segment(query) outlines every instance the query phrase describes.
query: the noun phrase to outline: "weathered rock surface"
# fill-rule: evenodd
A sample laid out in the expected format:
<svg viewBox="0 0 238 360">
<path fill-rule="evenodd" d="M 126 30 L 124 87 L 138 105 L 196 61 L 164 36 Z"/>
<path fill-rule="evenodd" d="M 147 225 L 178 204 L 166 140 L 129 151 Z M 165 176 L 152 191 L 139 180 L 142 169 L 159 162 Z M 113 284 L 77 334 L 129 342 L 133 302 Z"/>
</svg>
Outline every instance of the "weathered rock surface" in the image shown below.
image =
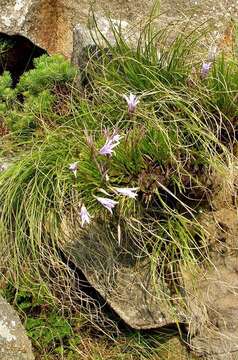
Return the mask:
<svg viewBox="0 0 238 360">
<path fill-rule="evenodd" d="M 70 59 L 82 46 L 81 41 L 83 33 L 83 42 L 87 41 L 88 32 L 87 27 L 91 1 L 87 0 L 2 0 L 0 4 L 0 32 L 10 35 L 18 34 L 26 37 L 38 46 L 46 50 L 49 54 L 56 53 L 61 53 Z M 233 0 L 222 0 L 218 1 L 206 0 L 180 0 L 176 1 L 170 0 L 165 0 L 161 2 L 161 16 L 159 22 L 162 25 L 178 19 L 193 24 L 198 24 L 212 19 L 219 32 L 222 32 L 226 23 L 226 19 L 237 16 L 238 12 L 237 1 Z M 100 28 L 103 32 L 108 34 L 108 22 L 100 14 L 104 11 L 108 12 L 113 19 L 122 20 L 123 27 L 128 24 L 132 24 L 131 31 L 135 33 L 136 29 L 135 24 L 146 15 L 149 13 L 154 2 L 153 0 L 96 0 L 94 2 L 93 9 L 97 14 L 99 20 Z"/>
<path fill-rule="evenodd" d="M 31 344 L 28 338 L 17 314 L 11 306 L 0 296 L 0 360 L 34 360 L 34 358 L 31 347 Z"/>
<path fill-rule="evenodd" d="M 234 208 L 224 208 L 213 212 L 204 216 L 203 221 L 211 236 L 210 240 L 212 259 L 212 266 L 208 269 L 202 272 L 200 276 L 196 280 L 199 285 L 197 287 L 196 299 L 191 306 L 194 313 L 196 313 L 196 309 L 200 309 L 200 315 L 198 321 L 190 324 L 190 331 L 195 334 L 192 340 L 192 344 L 196 353 L 208 360 L 234 360 L 238 359 L 238 254 L 237 250 L 238 246 L 238 221 L 237 210 Z M 203 316 L 201 316 L 201 309 L 203 309 Z"/>
<path fill-rule="evenodd" d="M 70 59 L 73 53 L 73 35 L 74 29 L 77 24 L 86 24 L 88 20 L 88 13 L 90 9 L 90 1 L 84 0 L 58 0 L 54 1 L 50 0 L 9 0 L 0 2 L 0 32 L 11 35 L 15 34 L 19 34 L 28 38 L 37 45 L 45 50 L 49 53 L 61 53 Z M 123 2 L 115 0 L 109 1 L 96 1 L 94 5 L 94 10 L 100 10 L 104 9 L 109 11 L 113 10 L 113 18 L 116 13 L 118 19 L 122 13 L 122 19 L 131 19 L 140 13 L 143 14 L 149 10 L 152 0 L 146 1 L 146 11 L 144 7 L 145 1 L 137 1 L 135 0 Z"/>
<path fill-rule="evenodd" d="M 115 238 L 111 236 L 103 225 L 98 224 L 91 228 L 89 233 L 81 237 L 80 229 L 74 226 L 73 233 L 68 233 L 71 239 L 81 239 L 73 241 L 73 245 L 70 251 L 72 255 L 72 259 L 76 266 L 82 270 L 89 282 L 98 292 L 121 318 L 130 326 L 136 329 L 151 329 L 175 323 L 176 321 L 183 322 L 185 321 L 183 306 L 178 300 L 179 297 L 177 293 L 174 300 L 171 295 L 169 287 L 162 283 L 156 270 L 153 272 L 151 268 L 152 265 L 149 259 L 140 260 L 140 250 L 135 245 L 133 249 L 124 244 L 121 246 L 115 243 Z"/>
<path fill-rule="evenodd" d="M 200 217 L 200 222 L 207 231 L 207 240 L 209 244 L 209 250 L 211 262 L 200 269 L 199 273 L 193 274 L 185 271 L 184 277 L 187 296 L 187 301 L 190 312 L 193 316 L 189 324 L 189 329 L 191 340 L 191 345 L 195 353 L 204 360 L 238 360 L 238 217 L 236 200 L 237 186 L 237 168 L 234 164 L 232 172 L 221 178 L 214 179 L 218 191 L 213 196 L 212 206 L 213 210 L 209 212 L 204 212 Z"/>
</svg>

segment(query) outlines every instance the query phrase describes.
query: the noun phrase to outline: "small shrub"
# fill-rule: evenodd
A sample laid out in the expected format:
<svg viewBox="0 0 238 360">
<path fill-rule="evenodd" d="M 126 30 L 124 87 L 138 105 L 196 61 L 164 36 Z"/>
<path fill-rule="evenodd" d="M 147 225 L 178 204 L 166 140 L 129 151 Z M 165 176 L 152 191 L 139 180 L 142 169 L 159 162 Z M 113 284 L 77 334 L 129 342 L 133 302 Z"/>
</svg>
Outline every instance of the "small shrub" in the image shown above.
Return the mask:
<svg viewBox="0 0 238 360">
<path fill-rule="evenodd" d="M 77 75 L 77 71 L 63 56 L 57 55 L 51 57 L 44 55 L 34 60 L 35 65 L 35 69 L 26 72 L 21 78 L 15 89 L 10 88 L 12 85 L 9 72 L 5 72 L 0 78 L 1 96 L 3 100 L 1 107 L 1 114 L 5 124 L 11 132 L 17 136 L 29 137 L 38 130 L 44 130 L 62 123 L 65 115 L 58 111 L 57 106 L 57 102 L 71 102 L 67 99 L 70 97 L 71 87 Z"/>
</svg>

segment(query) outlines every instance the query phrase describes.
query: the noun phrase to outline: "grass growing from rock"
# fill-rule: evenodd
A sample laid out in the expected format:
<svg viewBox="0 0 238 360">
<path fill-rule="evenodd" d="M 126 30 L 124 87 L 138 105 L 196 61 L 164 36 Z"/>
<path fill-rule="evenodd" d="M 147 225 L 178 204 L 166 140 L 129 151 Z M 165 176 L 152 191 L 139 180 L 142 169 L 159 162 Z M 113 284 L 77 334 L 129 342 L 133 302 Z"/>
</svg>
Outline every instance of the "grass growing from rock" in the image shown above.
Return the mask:
<svg viewBox="0 0 238 360">
<path fill-rule="evenodd" d="M 79 265 L 81 270 L 97 270 L 106 286 L 110 285 L 111 278 L 107 272 L 108 264 L 121 265 L 121 258 L 129 266 L 147 261 L 155 291 L 167 304 L 174 323 L 180 322 L 174 307 L 179 302 L 186 309 L 182 291 L 184 285 L 183 268 L 192 268 L 194 272 L 205 262 L 209 262 L 209 249 L 206 240 L 206 230 L 199 222 L 199 214 L 209 208 L 213 194 L 223 185 L 216 180 L 231 174 L 237 141 L 236 137 L 237 61 L 235 57 L 227 59 L 222 53 L 218 54 L 207 74 L 203 72 L 202 63 L 206 61 L 206 54 L 201 60 L 196 54 L 198 37 L 195 32 L 178 36 L 175 40 L 170 40 L 166 31 L 153 33 L 150 21 L 135 46 L 129 46 L 118 29 L 114 28 L 115 45 L 97 46 L 96 51 L 88 52 L 88 59 L 78 71 L 61 56 L 43 57 L 36 60 L 35 68 L 22 76 L 16 88 L 12 89 L 10 74 L 5 72 L 0 79 L 1 98 L 0 113 L 3 132 L 1 147 L 3 163 L 0 175 L 1 229 L 1 271 L 4 281 L 12 283 L 15 288 L 30 288 L 33 283 L 39 293 L 44 289 L 44 298 L 60 310 L 62 315 L 67 308 L 67 318 L 73 318 L 73 313 L 88 309 L 87 316 L 98 328 L 103 318 L 84 287 L 79 285 L 78 276 L 72 264 Z M 73 353 L 86 359 L 147 359 L 158 355 L 145 349 L 152 347 L 149 341 L 138 333 L 121 341 L 126 348 L 124 356 L 119 343 L 114 354 L 107 355 L 107 349 L 87 355 L 87 344 L 83 350 L 75 342 Z M 32 338 L 43 346 L 45 336 L 34 332 L 29 324 L 29 313 L 26 325 Z M 63 320 L 67 338 L 74 326 L 57 312 L 55 324 Z M 39 317 L 31 321 L 40 321 L 44 315 L 41 308 Z M 134 102 L 124 97 L 130 94 L 135 95 Z M 153 341 L 160 344 L 160 338 L 155 335 Z"/>
</svg>

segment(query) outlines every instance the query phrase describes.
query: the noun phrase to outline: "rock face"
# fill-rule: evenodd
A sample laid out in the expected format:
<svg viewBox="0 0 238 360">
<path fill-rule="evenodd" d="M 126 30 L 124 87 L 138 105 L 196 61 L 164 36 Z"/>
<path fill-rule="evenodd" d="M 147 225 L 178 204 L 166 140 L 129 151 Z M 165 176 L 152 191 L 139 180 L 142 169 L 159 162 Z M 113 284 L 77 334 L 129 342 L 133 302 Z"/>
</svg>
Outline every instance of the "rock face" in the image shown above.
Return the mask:
<svg viewBox="0 0 238 360">
<path fill-rule="evenodd" d="M 90 10 L 90 1 L 84 0 L 7 0 L 0 3 L 0 32 L 11 35 L 15 34 L 19 34 L 28 38 L 37 45 L 45 50 L 49 53 L 63 53 L 66 57 L 71 58 L 73 51 L 73 33 L 74 29 L 77 24 L 83 24 L 87 23 L 89 8 Z M 101 9 L 113 10 L 113 15 L 117 14 L 119 19 L 121 12 L 124 19 L 135 18 L 135 13 L 144 13 L 143 6 L 145 2 L 144 0 L 138 2 L 135 0 L 123 2 L 115 0 L 107 1 L 95 1 L 94 10 Z M 148 12 L 152 0 L 146 1 Z"/>
<path fill-rule="evenodd" d="M 196 296 L 197 308 L 203 308 L 206 314 L 201 322 L 202 316 L 199 321 L 191 323 L 191 332 L 196 334 L 192 339 L 192 345 L 196 353 L 208 360 L 236 360 L 238 356 L 238 259 L 237 247 L 238 231 L 238 221 L 237 210 L 234 208 L 224 208 L 205 215 L 203 219 L 211 236 L 210 242 L 212 247 L 212 267 L 201 274 L 201 278 L 196 280 L 199 284 Z"/>
<path fill-rule="evenodd" d="M 39 47 L 45 50 L 50 54 L 56 53 L 60 53 L 71 59 L 75 52 L 78 53 L 78 48 L 82 46 L 81 42 L 82 36 L 82 25 L 88 35 L 87 30 L 88 16 L 90 9 L 90 0 L 2 0 L 0 4 L 0 33 L 11 35 L 21 35 L 26 37 Z M 161 16 L 159 22 L 162 25 L 178 19 L 184 21 L 188 21 L 192 24 L 197 23 L 201 23 L 212 18 L 219 32 L 224 27 L 225 19 L 238 14 L 237 1 L 233 0 L 222 0 L 218 1 L 206 0 L 165 0 L 161 2 Z M 110 13 L 110 18 L 122 20 L 123 26 L 128 23 L 133 25 L 131 31 L 136 32 L 134 25 L 142 18 L 149 13 L 154 2 L 153 0 L 96 0 L 94 2 L 93 9 L 100 21 L 100 29 L 106 33 L 108 29 L 108 23 L 102 16 L 102 11 Z"/>
<path fill-rule="evenodd" d="M 122 247 L 115 244 L 115 239 L 107 232 L 107 228 L 102 224 L 98 224 L 90 229 L 90 232 L 82 236 L 80 229 L 74 226 L 73 233 L 67 232 L 71 239 L 75 238 L 80 240 L 73 240 L 73 245 L 70 251 L 72 259 L 76 266 L 82 270 L 90 284 L 94 287 L 118 315 L 130 326 L 136 329 L 151 329 L 161 327 L 172 323 L 184 321 L 183 310 L 182 304 L 174 299 L 173 306 L 171 308 L 171 302 L 166 301 L 166 296 L 163 295 L 164 291 L 170 296 L 170 289 L 163 284 L 156 271 L 152 273 L 151 266 L 149 259 L 137 260 L 136 255 L 140 258 L 140 253 L 136 247 L 132 248 L 126 246 Z"/>
<path fill-rule="evenodd" d="M 34 358 L 31 347 L 31 344 L 27 336 L 18 316 L 11 306 L 0 296 L 0 360 L 34 360 Z"/>
</svg>

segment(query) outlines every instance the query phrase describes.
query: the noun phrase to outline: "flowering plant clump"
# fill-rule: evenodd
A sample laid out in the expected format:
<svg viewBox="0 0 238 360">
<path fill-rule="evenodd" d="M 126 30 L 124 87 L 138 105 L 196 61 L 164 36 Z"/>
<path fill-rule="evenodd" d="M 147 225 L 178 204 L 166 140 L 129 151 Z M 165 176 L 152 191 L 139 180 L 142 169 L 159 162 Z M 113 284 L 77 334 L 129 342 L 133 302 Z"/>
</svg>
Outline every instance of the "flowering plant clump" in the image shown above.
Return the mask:
<svg viewBox="0 0 238 360">
<path fill-rule="evenodd" d="M 159 294 L 159 308 L 165 293 L 165 308 L 169 310 L 168 301 L 171 296 L 171 312 L 167 318 L 179 323 L 181 319 L 174 316 L 184 311 L 184 298 L 181 293 L 181 308 L 177 309 L 180 291 L 184 285 L 183 272 L 188 268 L 198 274 L 194 266 L 201 265 L 209 252 L 209 242 L 199 214 L 210 209 L 217 186 L 223 188 L 227 183 L 232 194 L 233 164 L 236 155 L 237 93 L 237 56 L 222 51 L 220 39 L 218 49 L 212 45 L 198 65 L 197 30 L 189 35 L 180 33 L 176 41 L 170 41 L 170 30 L 152 34 L 154 26 L 145 26 L 145 32 L 132 50 L 121 37 L 121 32 L 114 31 L 118 41 L 106 51 L 98 44 L 99 51 L 91 57 L 91 46 L 82 58 L 82 66 L 75 68 L 62 57 L 40 57 L 34 69 L 24 75 L 13 90 L 10 72 L 0 77 L 0 127 L 2 162 L 0 166 L 1 236 L 2 268 L 8 280 L 27 278 L 39 288 L 40 283 L 52 287 L 54 296 L 73 296 L 66 304 L 76 301 L 73 305 L 90 304 L 87 293 L 86 301 L 78 301 L 84 291 L 78 288 L 78 273 L 73 271 L 74 267 L 95 275 L 102 285 L 120 291 L 115 274 L 133 267 L 142 284 L 141 269 L 145 269 L 145 294 L 155 297 Z M 31 276 L 20 276 L 28 270 Z M 94 309 L 90 306 L 90 320 Z"/>
<path fill-rule="evenodd" d="M 99 155 L 107 155 L 112 156 L 115 147 L 119 145 L 122 136 L 114 132 L 113 136 L 108 136 L 106 142 L 102 148 L 98 152 Z M 113 187 L 109 188 L 116 194 L 119 195 L 134 199 L 138 196 L 137 191 L 140 188 L 120 187 Z M 99 203 L 104 207 L 113 215 L 113 209 L 119 202 L 108 197 L 94 196 Z M 82 203 L 80 211 L 81 223 L 82 227 L 90 223 L 91 221 L 91 217 L 89 213 L 84 204 Z M 76 178 L 77 176 L 78 166 L 78 162 L 74 162 L 69 165 L 68 169 L 73 173 Z M 106 190 L 102 189 L 97 189 L 107 196 L 112 196 Z M 106 174 L 105 179 L 108 184 L 110 180 L 110 178 L 108 174 L 108 170 L 106 170 Z"/>
</svg>

